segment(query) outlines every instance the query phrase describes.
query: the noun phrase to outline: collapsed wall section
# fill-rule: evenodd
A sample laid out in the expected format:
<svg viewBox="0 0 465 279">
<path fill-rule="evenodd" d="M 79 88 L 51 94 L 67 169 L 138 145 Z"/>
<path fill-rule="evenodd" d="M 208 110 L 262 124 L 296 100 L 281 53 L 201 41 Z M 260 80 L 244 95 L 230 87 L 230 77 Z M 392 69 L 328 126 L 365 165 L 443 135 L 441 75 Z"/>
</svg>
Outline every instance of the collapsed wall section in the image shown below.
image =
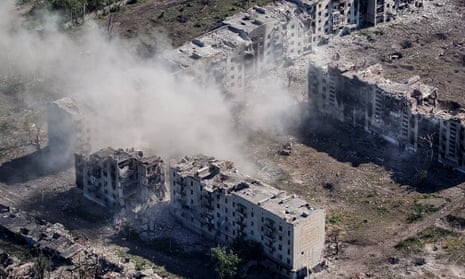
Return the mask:
<svg viewBox="0 0 465 279">
<path fill-rule="evenodd" d="M 398 83 L 387 80 L 382 76 L 382 68 L 379 64 L 371 66 L 366 69 L 358 71 L 351 67 L 343 67 L 329 63 L 322 66 L 310 65 L 308 73 L 308 93 L 311 104 L 311 109 L 328 116 L 355 126 L 362 127 L 368 132 L 378 135 L 393 144 L 414 152 L 420 148 L 428 153 L 431 160 L 436 160 L 446 166 L 465 172 L 465 128 L 464 124 L 465 114 L 460 105 L 438 100 L 437 88 L 423 84 L 417 75 L 404 83 Z"/>
<path fill-rule="evenodd" d="M 76 170 L 76 183 L 77 187 L 82 189 L 83 193 L 86 198 L 103 206 L 112 208 L 125 206 L 130 199 L 138 199 L 144 201 L 153 195 L 160 199 L 163 199 L 166 191 L 165 186 L 163 161 L 158 156 L 148 157 L 143 157 L 142 151 L 127 150 L 125 151 L 121 149 L 116 150 L 109 147 L 100 150 L 88 156 L 80 154 L 75 154 Z"/>
</svg>

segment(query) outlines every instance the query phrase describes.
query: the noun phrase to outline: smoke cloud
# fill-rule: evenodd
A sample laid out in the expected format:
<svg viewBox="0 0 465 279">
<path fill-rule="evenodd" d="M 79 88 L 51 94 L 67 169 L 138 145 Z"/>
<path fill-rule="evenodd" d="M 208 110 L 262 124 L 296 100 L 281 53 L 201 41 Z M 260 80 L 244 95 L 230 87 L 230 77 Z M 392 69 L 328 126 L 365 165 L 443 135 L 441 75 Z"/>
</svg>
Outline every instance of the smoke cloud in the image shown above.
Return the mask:
<svg viewBox="0 0 465 279">
<path fill-rule="evenodd" d="M 230 105 L 216 84 L 201 84 L 196 80 L 182 74 L 172 74 L 158 54 L 151 58 L 142 58 L 136 54 L 137 50 L 132 43 L 115 37 L 111 38 L 94 23 L 90 22 L 77 31 L 65 32 L 60 30 L 56 16 L 46 15 L 40 19 L 40 25 L 26 23 L 12 0 L 2 0 L 0 5 L 0 76 L 5 81 L 13 76 L 37 82 L 25 89 L 31 95 L 42 93 L 73 97 L 86 106 L 93 112 L 90 117 L 92 147 L 98 149 L 106 146 L 121 147 L 150 147 L 162 156 L 169 157 L 201 153 L 245 163 L 243 148 L 247 136 L 238 129 L 231 111 Z M 254 84 L 255 91 L 260 93 L 240 96 L 246 99 L 246 108 L 241 117 L 242 123 L 249 123 L 251 129 L 284 131 L 286 124 L 281 119 L 287 106 L 296 104 L 282 85 L 264 81 L 265 86 Z"/>
</svg>

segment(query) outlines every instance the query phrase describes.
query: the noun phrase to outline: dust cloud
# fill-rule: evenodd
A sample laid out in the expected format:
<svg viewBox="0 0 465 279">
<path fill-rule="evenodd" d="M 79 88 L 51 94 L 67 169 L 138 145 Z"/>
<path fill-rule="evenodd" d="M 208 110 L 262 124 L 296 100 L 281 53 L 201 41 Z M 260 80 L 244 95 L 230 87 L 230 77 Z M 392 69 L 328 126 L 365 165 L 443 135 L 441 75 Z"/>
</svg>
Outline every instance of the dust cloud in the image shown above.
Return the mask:
<svg viewBox="0 0 465 279">
<path fill-rule="evenodd" d="M 92 21 L 76 31 L 64 32 L 60 29 L 57 16 L 48 14 L 40 18 L 40 24 L 31 24 L 25 21 L 12 0 L 2 0 L 0 4 L 0 75 L 5 80 L 14 75 L 27 80 L 39 80 L 43 86 L 62 96 L 71 96 L 90 109 L 91 141 L 94 150 L 107 146 L 117 147 L 149 147 L 164 157 L 174 157 L 190 154 L 202 153 L 246 164 L 244 147 L 248 134 L 242 129 L 238 129 L 230 105 L 216 84 L 201 84 L 197 80 L 182 74 L 173 74 L 161 60 L 162 53 L 150 58 L 142 58 L 136 54 L 137 50 L 132 43 L 115 37 L 111 38 Z M 249 131 L 257 129 L 264 131 L 285 131 L 286 122 L 282 120 L 286 106 L 295 104 L 281 84 L 265 82 L 266 86 L 255 85 L 259 94 L 243 95 L 247 104 L 239 119 L 251 127 Z"/>
</svg>

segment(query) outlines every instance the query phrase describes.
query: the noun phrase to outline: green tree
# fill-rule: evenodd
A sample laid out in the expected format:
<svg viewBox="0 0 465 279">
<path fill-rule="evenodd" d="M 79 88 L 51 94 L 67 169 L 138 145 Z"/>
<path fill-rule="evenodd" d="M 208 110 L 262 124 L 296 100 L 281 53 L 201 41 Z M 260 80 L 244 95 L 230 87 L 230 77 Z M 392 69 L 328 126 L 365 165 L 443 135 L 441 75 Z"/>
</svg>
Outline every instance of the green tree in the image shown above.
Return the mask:
<svg viewBox="0 0 465 279">
<path fill-rule="evenodd" d="M 216 264 L 216 271 L 218 275 L 218 278 L 223 279 L 231 279 L 235 277 L 238 271 L 238 267 L 241 261 L 238 255 L 231 250 L 228 251 L 226 247 L 222 246 L 218 246 L 211 249 L 211 255 Z"/>
</svg>

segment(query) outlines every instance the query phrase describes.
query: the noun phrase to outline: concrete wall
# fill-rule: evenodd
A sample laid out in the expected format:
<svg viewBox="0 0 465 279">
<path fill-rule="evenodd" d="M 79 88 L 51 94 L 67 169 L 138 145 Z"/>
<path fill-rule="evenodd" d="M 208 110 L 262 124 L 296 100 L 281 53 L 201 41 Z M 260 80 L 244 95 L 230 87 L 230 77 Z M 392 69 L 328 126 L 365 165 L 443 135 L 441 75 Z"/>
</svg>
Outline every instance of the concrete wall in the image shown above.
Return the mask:
<svg viewBox="0 0 465 279">
<path fill-rule="evenodd" d="M 308 78 L 308 93 L 312 104 L 310 109 L 341 121 L 363 128 L 368 132 L 376 134 L 393 144 L 414 152 L 420 149 L 426 152 L 431 160 L 435 160 L 447 166 L 465 173 L 465 116 L 462 112 L 460 105 L 437 101 L 437 92 L 433 88 L 427 97 L 414 82 L 409 81 L 404 84 L 391 84 L 396 88 L 405 88 L 405 92 L 390 91 L 373 82 L 369 82 L 359 79 L 357 75 L 351 76 L 346 73 L 335 68 L 310 66 Z M 385 82 L 380 78 L 379 82 Z"/>
<path fill-rule="evenodd" d="M 176 217 L 186 226 L 196 232 L 220 243 L 230 243 L 237 238 L 243 238 L 255 241 L 263 245 L 265 254 L 274 264 L 275 270 L 290 278 L 295 278 L 298 274 L 307 276 L 307 270 L 320 262 L 323 250 L 325 230 L 325 216 L 322 210 L 311 212 L 308 218 L 293 224 L 234 192 L 217 186 L 206 186 L 198 176 L 182 176 L 173 168 L 170 169 L 171 207 L 172 214 Z"/>
</svg>

